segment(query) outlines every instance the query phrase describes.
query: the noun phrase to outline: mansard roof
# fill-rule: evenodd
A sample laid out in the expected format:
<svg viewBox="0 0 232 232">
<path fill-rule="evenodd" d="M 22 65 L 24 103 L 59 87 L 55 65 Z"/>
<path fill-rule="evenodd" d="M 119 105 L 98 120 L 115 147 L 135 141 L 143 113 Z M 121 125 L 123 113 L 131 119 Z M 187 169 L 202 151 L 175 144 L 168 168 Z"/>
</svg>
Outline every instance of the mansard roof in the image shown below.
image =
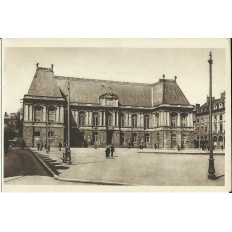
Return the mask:
<svg viewBox="0 0 232 232">
<path fill-rule="evenodd" d="M 38 96 L 44 96 L 61 98 L 68 94 L 68 81 L 70 84 L 70 101 L 74 103 L 91 104 L 99 104 L 99 97 L 114 97 L 118 98 L 119 104 L 127 106 L 140 106 L 147 107 L 156 106 L 161 104 L 180 105 L 190 105 L 188 101 L 175 80 L 165 79 L 160 79 L 158 83 L 153 84 L 126 82 L 92 79 L 55 76 L 52 68 L 42 68 L 38 67 L 27 95 Z"/>
</svg>

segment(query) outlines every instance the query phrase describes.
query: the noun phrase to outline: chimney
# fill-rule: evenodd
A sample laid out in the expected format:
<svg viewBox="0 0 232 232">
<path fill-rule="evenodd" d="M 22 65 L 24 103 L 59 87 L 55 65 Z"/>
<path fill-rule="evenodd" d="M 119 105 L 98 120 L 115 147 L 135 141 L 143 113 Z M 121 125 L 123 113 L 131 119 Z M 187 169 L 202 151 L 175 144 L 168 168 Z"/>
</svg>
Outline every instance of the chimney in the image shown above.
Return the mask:
<svg viewBox="0 0 232 232">
<path fill-rule="evenodd" d="M 39 64 L 40 63 L 36 63 L 36 67 L 38 68 Z"/>
<path fill-rule="evenodd" d="M 53 69 L 54 65 L 52 63 L 51 65 L 51 69 L 53 72 Z"/>
<path fill-rule="evenodd" d="M 162 77 L 163 75 L 163 79 L 165 79 L 165 75 L 163 73 Z"/>
<path fill-rule="evenodd" d="M 178 76 L 174 76 L 175 82 L 177 78 L 177 77 Z"/>
<path fill-rule="evenodd" d="M 221 92 L 221 99 L 224 99 L 225 97 L 225 90 L 222 94 Z"/>
</svg>

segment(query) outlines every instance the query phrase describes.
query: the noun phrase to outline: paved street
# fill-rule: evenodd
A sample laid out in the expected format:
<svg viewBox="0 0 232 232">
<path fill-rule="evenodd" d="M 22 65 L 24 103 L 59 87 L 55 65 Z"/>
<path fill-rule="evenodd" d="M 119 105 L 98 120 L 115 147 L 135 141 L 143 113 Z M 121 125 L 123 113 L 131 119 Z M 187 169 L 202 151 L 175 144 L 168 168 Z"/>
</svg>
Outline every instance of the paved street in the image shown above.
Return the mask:
<svg viewBox="0 0 232 232">
<path fill-rule="evenodd" d="M 224 156 L 220 150 L 215 151 L 215 168 L 218 179 L 213 181 L 208 179 L 208 160 L 209 156 L 207 153 L 200 150 L 186 150 L 178 152 L 176 151 L 166 150 L 142 149 L 126 149 L 124 148 L 116 149 L 115 158 L 113 159 L 105 159 L 104 148 L 100 148 L 96 149 L 92 148 L 72 148 L 72 165 L 63 164 L 61 159 L 63 151 L 58 151 L 58 148 L 52 148 L 50 153 L 48 154 L 44 151 L 37 152 L 36 149 L 33 149 L 48 167 L 57 175 L 61 178 L 64 178 L 70 180 L 98 181 L 118 183 L 133 185 L 175 186 L 224 186 Z"/>
</svg>

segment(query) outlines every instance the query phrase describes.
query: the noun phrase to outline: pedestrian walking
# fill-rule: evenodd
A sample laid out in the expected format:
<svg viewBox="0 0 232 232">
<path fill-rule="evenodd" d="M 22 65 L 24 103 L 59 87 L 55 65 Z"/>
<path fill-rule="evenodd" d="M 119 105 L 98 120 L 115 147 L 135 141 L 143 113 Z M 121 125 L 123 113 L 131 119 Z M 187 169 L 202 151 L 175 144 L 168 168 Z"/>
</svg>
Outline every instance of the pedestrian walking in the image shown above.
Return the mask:
<svg viewBox="0 0 232 232">
<path fill-rule="evenodd" d="M 25 144 L 26 146 L 24 139 L 22 142 L 21 148 L 22 146 L 23 151 L 25 147 Z"/>
<path fill-rule="evenodd" d="M 178 147 L 178 151 L 180 151 L 180 146 L 178 144 L 177 149 Z"/>
<path fill-rule="evenodd" d="M 47 149 L 47 144 L 46 142 L 44 146 L 45 150 Z"/>
<path fill-rule="evenodd" d="M 131 146 L 131 139 L 129 137 L 128 142 L 128 148 L 132 147 Z"/>
<path fill-rule="evenodd" d="M 113 156 L 113 154 L 115 151 L 114 145 L 112 143 L 110 149 L 111 154 L 111 158 L 115 158 Z"/>
<path fill-rule="evenodd" d="M 110 146 L 107 146 L 106 151 L 105 149 L 106 158 L 109 159 L 110 157 L 109 158 L 110 154 Z"/>
<path fill-rule="evenodd" d="M 41 149 L 40 149 L 42 152 L 43 148 L 43 141 L 41 144 Z"/>
<path fill-rule="evenodd" d="M 59 141 L 59 151 L 61 151 L 62 145 L 61 141 L 60 143 Z"/>
<path fill-rule="evenodd" d="M 154 147 L 156 150 L 157 147 L 155 143 Z"/>
<path fill-rule="evenodd" d="M 38 142 L 37 144 L 38 152 L 40 149 L 40 142 Z"/>
<path fill-rule="evenodd" d="M 224 148 L 222 144 L 221 147 L 221 148 L 223 152 L 223 148 Z"/>
</svg>

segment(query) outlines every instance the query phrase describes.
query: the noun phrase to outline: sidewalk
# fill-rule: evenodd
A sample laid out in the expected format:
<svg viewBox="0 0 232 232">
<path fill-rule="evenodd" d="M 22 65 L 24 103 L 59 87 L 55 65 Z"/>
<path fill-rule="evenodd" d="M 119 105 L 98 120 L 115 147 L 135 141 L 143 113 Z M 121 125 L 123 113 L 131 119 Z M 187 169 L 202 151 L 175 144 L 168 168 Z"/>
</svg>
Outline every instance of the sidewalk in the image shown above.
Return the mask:
<svg viewBox="0 0 232 232">
<path fill-rule="evenodd" d="M 142 185 L 165 186 L 220 186 L 224 185 L 224 156 L 222 152 L 217 152 L 215 157 L 215 168 L 218 179 L 213 181 L 208 179 L 208 155 L 206 152 L 199 150 L 185 150 L 179 151 L 167 150 L 143 149 L 143 150 L 134 148 L 130 149 L 126 148 L 117 148 L 115 154 L 115 159 L 106 159 L 104 154 L 105 148 L 100 148 L 96 149 L 92 148 L 71 148 L 71 165 L 64 164 L 61 158 L 62 158 L 64 150 L 59 152 L 57 148 L 52 148 L 48 155 L 45 151 L 39 151 L 39 153 L 35 147 L 30 150 L 32 150 L 53 175 L 53 176 L 59 180 L 85 183 L 127 185 Z"/>
</svg>

